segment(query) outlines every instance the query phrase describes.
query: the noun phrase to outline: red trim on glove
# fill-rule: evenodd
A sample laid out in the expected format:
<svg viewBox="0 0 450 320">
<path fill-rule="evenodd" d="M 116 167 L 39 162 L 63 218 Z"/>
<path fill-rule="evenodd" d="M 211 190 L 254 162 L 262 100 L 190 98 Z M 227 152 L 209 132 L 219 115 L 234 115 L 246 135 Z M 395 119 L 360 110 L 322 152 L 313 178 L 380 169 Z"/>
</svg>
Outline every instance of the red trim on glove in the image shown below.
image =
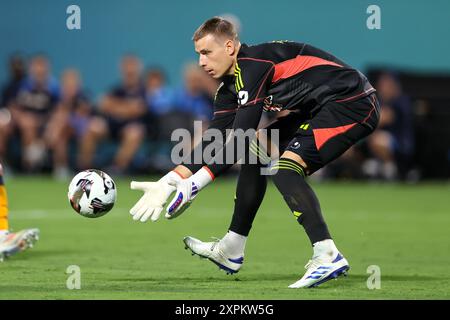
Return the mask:
<svg viewBox="0 0 450 320">
<path fill-rule="evenodd" d="M 180 179 L 185 179 L 185 177 L 180 173 L 178 171 L 174 169 L 175 170 L 171 170 L 182 178 Z"/>
<path fill-rule="evenodd" d="M 211 170 L 206 166 L 203 166 L 204 169 L 208 172 L 211 177 L 212 181 L 214 181 L 215 177 Z"/>
</svg>

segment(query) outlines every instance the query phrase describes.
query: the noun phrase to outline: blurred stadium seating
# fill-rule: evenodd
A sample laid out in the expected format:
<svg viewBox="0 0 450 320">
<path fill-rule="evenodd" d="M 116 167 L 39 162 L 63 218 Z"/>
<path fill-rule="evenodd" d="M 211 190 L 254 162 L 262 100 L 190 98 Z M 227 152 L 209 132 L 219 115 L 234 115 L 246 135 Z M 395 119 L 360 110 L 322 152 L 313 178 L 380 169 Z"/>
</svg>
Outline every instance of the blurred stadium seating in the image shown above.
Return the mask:
<svg viewBox="0 0 450 320">
<path fill-rule="evenodd" d="M 260 3 L 259 17 L 254 16 L 251 2 L 241 5 L 237 12 L 232 5 L 213 4 L 199 8 L 195 19 L 182 15 L 176 17 L 178 24 L 167 24 L 167 16 L 154 14 L 152 4 L 143 1 L 134 3 L 124 11 L 120 1 L 110 1 L 107 17 L 90 1 L 79 1 L 82 17 L 82 29 L 69 31 L 61 21 L 65 21 L 66 13 L 62 4 L 56 6 L 49 2 L 41 3 L 39 9 L 48 17 L 60 15 L 60 19 L 51 19 L 44 23 L 34 15 L 36 4 L 25 1 L 14 5 L 4 2 L 0 6 L 2 12 L 9 12 L 0 23 L 0 36 L 6 36 L 8 30 L 16 36 L 3 45 L 0 54 L 0 83 L 2 90 L 0 110 L 0 160 L 15 172 L 53 172 L 57 176 L 64 176 L 87 165 L 105 168 L 118 173 L 138 173 L 159 172 L 170 167 L 170 131 L 179 127 L 191 128 L 192 121 L 196 119 L 207 121 L 211 117 L 213 96 L 217 84 L 193 66 L 185 63 L 196 58 L 189 39 L 194 29 L 204 18 L 222 13 L 239 24 L 244 42 L 254 43 L 284 38 L 302 42 L 310 42 L 334 53 L 367 74 L 376 86 L 378 75 L 387 72 L 394 75 L 402 90 L 402 95 L 409 101 L 403 111 L 409 112 L 397 114 L 403 126 L 411 128 L 409 152 L 395 154 L 396 174 L 373 174 L 363 165 L 374 156 L 371 142 L 358 146 L 357 153 L 348 154 L 322 174 L 326 177 L 401 179 L 412 181 L 429 178 L 449 178 L 450 174 L 450 67 L 447 60 L 440 57 L 450 44 L 442 43 L 439 50 L 425 50 L 433 44 L 428 35 L 432 33 L 434 37 L 446 35 L 446 26 L 439 27 L 439 17 L 431 18 L 424 14 L 424 19 L 434 19 L 438 25 L 431 27 L 427 22 L 411 24 L 400 4 L 380 0 L 380 7 L 392 14 L 383 16 L 383 28 L 378 31 L 369 31 L 361 21 L 365 21 L 365 6 L 359 2 L 316 4 L 309 4 L 307 11 L 299 4 L 281 4 L 278 13 L 271 12 L 269 3 Z M 83 164 L 77 159 L 87 120 L 72 111 L 66 121 L 72 132 L 67 134 L 60 129 L 50 134 L 46 128 L 54 115 L 47 114 L 33 136 L 30 148 L 26 148 L 27 131 L 19 130 L 12 108 L 30 75 L 30 60 L 41 51 L 49 62 L 47 88 L 52 94 L 51 108 L 66 104 L 73 108 L 84 100 L 89 111 L 83 117 L 106 117 L 102 109 L 102 97 L 121 76 L 117 71 L 117 62 L 131 52 L 144 63 L 139 75 L 142 91 L 142 103 L 148 108 L 137 116 L 147 126 L 144 135 L 132 131 L 128 141 L 142 139 L 130 161 L 117 160 L 122 133 L 111 135 L 103 133 L 108 139 L 100 141 L 92 162 Z M 79 75 L 82 82 L 76 99 L 68 103 L 64 96 L 64 81 L 59 79 L 68 68 Z M 343 10 L 342 6 L 346 6 L 351 18 L 341 21 L 334 31 L 317 24 L 314 16 L 321 15 L 325 21 L 333 21 L 335 12 Z M 409 4 L 408 10 L 418 13 L 429 9 L 422 4 Z M 158 3 L 159 12 L 170 12 L 171 4 Z M 394 15 L 396 27 L 408 24 L 408 31 L 390 28 Z M 185 12 L 192 5 L 185 3 L 179 5 L 177 12 Z M 418 39 L 422 42 L 420 47 L 409 48 L 406 44 L 411 44 Z M 262 25 L 260 21 L 278 21 L 276 26 Z M 397 127 L 387 130 L 396 134 L 400 127 L 394 123 Z M 67 152 L 67 160 L 55 155 Z M 405 54 L 405 49 L 414 50 L 414 54 Z M 36 165 L 27 161 L 35 158 Z M 69 143 L 60 143 L 65 137 Z M 348 34 L 345 39 L 337 35 Z M 377 65 L 390 65 L 388 69 Z M 158 32 L 163 25 L 165 32 Z M 282 12 L 284 16 L 273 16 Z M 29 126 L 37 126 L 31 121 Z M 100 128 L 97 122 L 93 127 Z"/>
</svg>

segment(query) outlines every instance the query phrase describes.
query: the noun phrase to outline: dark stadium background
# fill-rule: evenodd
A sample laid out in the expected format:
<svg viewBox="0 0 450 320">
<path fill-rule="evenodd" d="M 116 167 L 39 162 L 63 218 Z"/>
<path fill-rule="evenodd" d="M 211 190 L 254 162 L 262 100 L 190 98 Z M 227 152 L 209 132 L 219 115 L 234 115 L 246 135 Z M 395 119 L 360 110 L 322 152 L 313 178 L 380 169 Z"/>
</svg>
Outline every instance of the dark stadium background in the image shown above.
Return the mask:
<svg viewBox="0 0 450 320">
<path fill-rule="evenodd" d="M 12 54 L 19 53 L 27 57 L 40 53 L 47 55 L 52 65 L 52 73 L 57 79 L 65 68 L 72 67 L 78 69 L 83 79 L 84 87 L 94 102 L 118 81 L 117 66 L 122 55 L 132 53 L 140 57 L 145 66 L 159 66 L 163 68 L 171 86 L 179 86 L 182 81 L 182 68 L 184 64 L 196 59 L 191 40 L 192 31 L 205 19 L 213 15 L 232 14 L 239 18 L 241 25 L 241 39 L 249 44 L 281 39 L 310 43 L 331 52 L 362 71 L 374 76 L 380 69 L 398 72 L 405 93 L 411 97 L 415 140 L 414 167 L 419 169 L 421 178 L 435 178 L 449 177 L 450 145 L 450 108 L 449 87 L 450 61 L 445 53 L 450 51 L 450 41 L 445 41 L 450 31 L 448 16 L 450 5 L 449 1 L 434 1 L 431 7 L 424 1 L 376 1 L 376 5 L 380 6 L 382 26 L 380 30 L 370 30 L 366 27 L 367 9 L 372 1 L 352 1 L 340 2 L 280 1 L 275 4 L 271 1 L 220 2 L 202 1 L 191 2 L 179 1 L 154 2 L 133 0 L 126 3 L 126 11 L 123 1 L 79 1 L 75 2 L 81 9 L 81 30 L 68 30 L 65 25 L 67 17 L 66 10 L 72 1 L 1 1 L 0 37 L 3 41 L 0 50 L 0 85 L 7 81 L 7 61 Z M 13 149 L 11 162 L 17 161 L 20 155 L 19 150 Z"/>
</svg>

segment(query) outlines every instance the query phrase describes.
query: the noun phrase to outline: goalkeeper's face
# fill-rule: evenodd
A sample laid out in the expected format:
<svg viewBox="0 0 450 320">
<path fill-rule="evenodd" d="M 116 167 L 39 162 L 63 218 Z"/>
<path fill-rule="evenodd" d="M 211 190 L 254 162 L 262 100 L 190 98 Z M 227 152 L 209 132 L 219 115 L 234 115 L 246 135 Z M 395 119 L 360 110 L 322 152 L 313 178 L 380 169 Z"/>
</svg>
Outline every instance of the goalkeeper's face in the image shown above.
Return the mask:
<svg viewBox="0 0 450 320">
<path fill-rule="evenodd" d="M 195 50 L 199 55 L 199 65 L 211 76 L 216 79 L 226 75 L 232 75 L 234 72 L 234 66 L 239 44 L 235 41 L 221 37 L 216 36 L 212 34 L 209 34 L 195 41 Z"/>
</svg>

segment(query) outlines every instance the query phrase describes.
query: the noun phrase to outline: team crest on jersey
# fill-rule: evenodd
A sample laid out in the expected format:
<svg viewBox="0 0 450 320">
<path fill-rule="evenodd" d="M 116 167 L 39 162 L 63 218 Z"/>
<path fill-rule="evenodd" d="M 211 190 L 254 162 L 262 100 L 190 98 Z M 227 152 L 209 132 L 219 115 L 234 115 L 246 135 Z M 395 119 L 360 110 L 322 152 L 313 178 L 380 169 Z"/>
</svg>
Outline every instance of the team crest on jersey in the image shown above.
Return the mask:
<svg viewBox="0 0 450 320">
<path fill-rule="evenodd" d="M 292 149 L 299 149 L 301 145 L 300 144 L 297 140 L 296 142 L 294 142 L 291 146 Z"/>
<path fill-rule="evenodd" d="M 283 106 L 281 104 L 277 104 L 273 103 L 273 96 L 271 95 L 264 99 L 264 103 L 263 110 L 266 112 L 276 112 L 281 111 Z"/>
</svg>

